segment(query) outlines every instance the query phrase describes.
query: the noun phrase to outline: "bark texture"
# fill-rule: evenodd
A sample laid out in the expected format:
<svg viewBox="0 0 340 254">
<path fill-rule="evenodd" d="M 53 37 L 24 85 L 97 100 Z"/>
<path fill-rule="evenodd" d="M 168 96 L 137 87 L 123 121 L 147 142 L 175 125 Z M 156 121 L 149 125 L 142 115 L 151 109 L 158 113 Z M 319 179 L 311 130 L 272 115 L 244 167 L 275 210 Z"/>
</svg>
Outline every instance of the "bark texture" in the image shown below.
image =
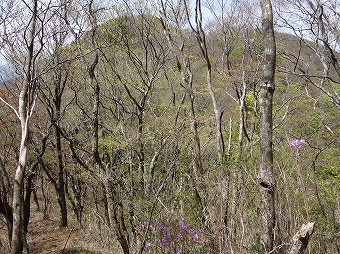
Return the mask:
<svg viewBox="0 0 340 254">
<path fill-rule="evenodd" d="M 261 201 L 261 253 L 269 253 L 273 248 L 275 220 L 275 212 L 274 199 L 275 185 L 273 169 L 273 158 L 272 139 L 273 127 L 272 112 L 273 94 L 275 89 L 274 85 L 276 58 L 276 48 L 273 24 L 273 17 L 271 1 L 269 0 L 261 0 L 263 41 L 264 49 L 263 76 L 260 86 L 259 102 L 260 104 L 260 149 L 259 182 Z"/>
<path fill-rule="evenodd" d="M 304 253 L 304 252 L 307 247 L 309 241 L 314 231 L 314 222 L 310 222 L 306 224 L 303 224 L 301 228 L 296 234 L 293 238 L 293 243 L 288 253 L 289 254 L 300 254 Z"/>
<path fill-rule="evenodd" d="M 21 138 L 18 165 L 15 174 L 13 189 L 13 203 L 12 207 L 13 211 L 13 224 L 11 248 L 11 254 L 17 254 L 22 253 L 23 245 L 23 235 L 23 206 L 24 200 L 23 193 L 25 172 L 27 164 L 28 144 L 28 135 L 29 131 L 28 124 L 31 112 L 31 108 L 33 103 L 28 96 L 32 93 L 32 71 L 34 59 L 34 40 L 36 31 L 37 11 L 37 0 L 33 0 L 32 16 L 27 41 L 28 42 L 26 62 L 24 67 L 25 75 L 19 98 L 18 116 L 21 124 Z"/>
</svg>

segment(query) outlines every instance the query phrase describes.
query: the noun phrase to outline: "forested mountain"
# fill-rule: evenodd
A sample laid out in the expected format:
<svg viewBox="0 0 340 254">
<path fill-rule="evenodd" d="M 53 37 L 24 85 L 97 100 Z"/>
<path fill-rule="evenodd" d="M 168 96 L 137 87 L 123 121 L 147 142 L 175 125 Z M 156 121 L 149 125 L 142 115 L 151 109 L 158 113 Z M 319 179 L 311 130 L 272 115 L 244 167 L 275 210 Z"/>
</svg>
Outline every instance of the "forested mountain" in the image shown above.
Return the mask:
<svg viewBox="0 0 340 254">
<path fill-rule="evenodd" d="M 339 40 L 338 35 L 339 5 L 336 0 L 322 2 L 318 0 L 280 1 L 157 1 L 35 0 L 29 1 L 11 0 L 0 4 L 1 53 L 8 63 L 17 68 L 16 75 L 2 80 L 0 95 L 0 253 L 7 253 L 120 253 L 326 253 L 339 253 L 340 224 L 340 94 Z M 52 250 L 37 241 L 42 234 L 57 234 L 49 230 L 56 219 L 61 229 L 72 228 L 63 245 Z M 92 237 L 93 248 L 78 242 L 78 246 L 68 247 L 73 237 L 85 237 L 81 230 Z"/>
</svg>

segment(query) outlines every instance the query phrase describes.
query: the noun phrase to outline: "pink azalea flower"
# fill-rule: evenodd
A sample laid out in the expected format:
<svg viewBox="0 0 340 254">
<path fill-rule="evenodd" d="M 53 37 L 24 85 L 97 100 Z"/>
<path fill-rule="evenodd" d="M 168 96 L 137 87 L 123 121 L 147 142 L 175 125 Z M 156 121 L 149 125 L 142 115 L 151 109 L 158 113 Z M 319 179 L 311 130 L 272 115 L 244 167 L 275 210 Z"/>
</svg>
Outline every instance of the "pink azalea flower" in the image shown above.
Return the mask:
<svg viewBox="0 0 340 254">
<path fill-rule="evenodd" d="M 302 139 L 299 140 L 297 139 L 293 140 L 292 139 L 289 143 L 289 146 L 295 148 L 300 148 L 301 145 L 306 144 L 306 140 Z"/>
<path fill-rule="evenodd" d="M 152 243 L 148 242 L 146 243 L 145 244 L 145 249 L 146 249 L 150 248 L 151 244 Z"/>
</svg>

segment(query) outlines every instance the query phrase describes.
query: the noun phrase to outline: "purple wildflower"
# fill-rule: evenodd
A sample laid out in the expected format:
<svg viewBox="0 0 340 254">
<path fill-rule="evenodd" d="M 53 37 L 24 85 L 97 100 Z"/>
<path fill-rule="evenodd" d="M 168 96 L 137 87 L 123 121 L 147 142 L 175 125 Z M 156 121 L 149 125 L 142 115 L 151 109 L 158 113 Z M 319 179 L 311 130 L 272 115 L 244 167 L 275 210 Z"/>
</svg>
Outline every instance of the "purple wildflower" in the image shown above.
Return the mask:
<svg viewBox="0 0 340 254">
<path fill-rule="evenodd" d="M 179 228 L 183 231 L 184 231 L 188 232 L 189 228 L 189 227 L 185 225 L 185 221 L 184 218 L 181 218 L 178 223 L 179 224 L 177 224 Z"/>
<path fill-rule="evenodd" d="M 248 249 L 250 249 L 254 246 L 253 245 L 252 243 L 247 243 L 249 244 L 245 247 Z"/>
<path fill-rule="evenodd" d="M 163 228 L 162 224 L 159 223 L 159 225 L 158 223 L 155 229 L 156 232 L 158 232 Z"/>
<path fill-rule="evenodd" d="M 268 171 L 267 174 L 268 177 L 273 177 L 273 172 L 272 171 Z"/>
<path fill-rule="evenodd" d="M 301 140 L 295 139 L 297 140 L 292 140 L 289 142 L 289 146 L 295 148 L 300 148 L 300 146 L 305 144 L 306 142 L 306 140 L 300 139 Z"/>
<path fill-rule="evenodd" d="M 184 236 L 180 233 L 177 233 L 176 237 L 179 239 L 183 237 Z"/>
<path fill-rule="evenodd" d="M 196 230 L 194 229 L 190 229 L 189 232 L 191 239 L 194 239 L 196 236 Z"/>
<path fill-rule="evenodd" d="M 152 243 L 148 242 L 146 243 L 145 244 L 145 249 L 147 249 L 152 245 L 150 244 Z"/>
<path fill-rule="evenodd" d="M 170 232 L 170 228 L 168 227 L 164 227 L 163 229 L 164 233 L 168 234 Z"/>
<path fill-rule="evenodd" d="M 170 245 L 171 239 L 172 238 L 168 235 L 165 235 L 162 240 L 162 244 L 163 246 L 167 246 Z"/>
<path fill-rule="evenodd" d="M 141 228 L 148 227 L 149 227 L 149 222 L 148 221 L 144 221 L 140 226 Z"/>
</svg>

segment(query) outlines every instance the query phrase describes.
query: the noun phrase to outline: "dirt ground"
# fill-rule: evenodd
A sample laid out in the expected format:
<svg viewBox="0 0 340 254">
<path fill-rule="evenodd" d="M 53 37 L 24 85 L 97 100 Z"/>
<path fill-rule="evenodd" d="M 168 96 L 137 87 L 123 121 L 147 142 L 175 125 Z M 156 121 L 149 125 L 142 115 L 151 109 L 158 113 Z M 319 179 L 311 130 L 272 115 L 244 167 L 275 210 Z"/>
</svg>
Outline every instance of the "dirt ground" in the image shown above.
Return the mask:
<svg viewBox="0 0 340 254">
<path fill-rule="evenodd" d="M 98 235 L 94 232 L 87 229 L 80 228 L 74 221 L 70 220 L 70 227 L 66 228 L 60 228 L 59 225 L 58 218 L 52 218 L 47 220 L 43 219 L 43 214 L 32 207 L 30 222 L 28 232 L 28 239 L 30 254 L 107 254 L 111 253 L 98 239 Z M 7 230 L 3 223 L 1 223 L 0 232 L 0 253 L 3 254 L 9 253 L 7 234 Z"/>
</svg>

